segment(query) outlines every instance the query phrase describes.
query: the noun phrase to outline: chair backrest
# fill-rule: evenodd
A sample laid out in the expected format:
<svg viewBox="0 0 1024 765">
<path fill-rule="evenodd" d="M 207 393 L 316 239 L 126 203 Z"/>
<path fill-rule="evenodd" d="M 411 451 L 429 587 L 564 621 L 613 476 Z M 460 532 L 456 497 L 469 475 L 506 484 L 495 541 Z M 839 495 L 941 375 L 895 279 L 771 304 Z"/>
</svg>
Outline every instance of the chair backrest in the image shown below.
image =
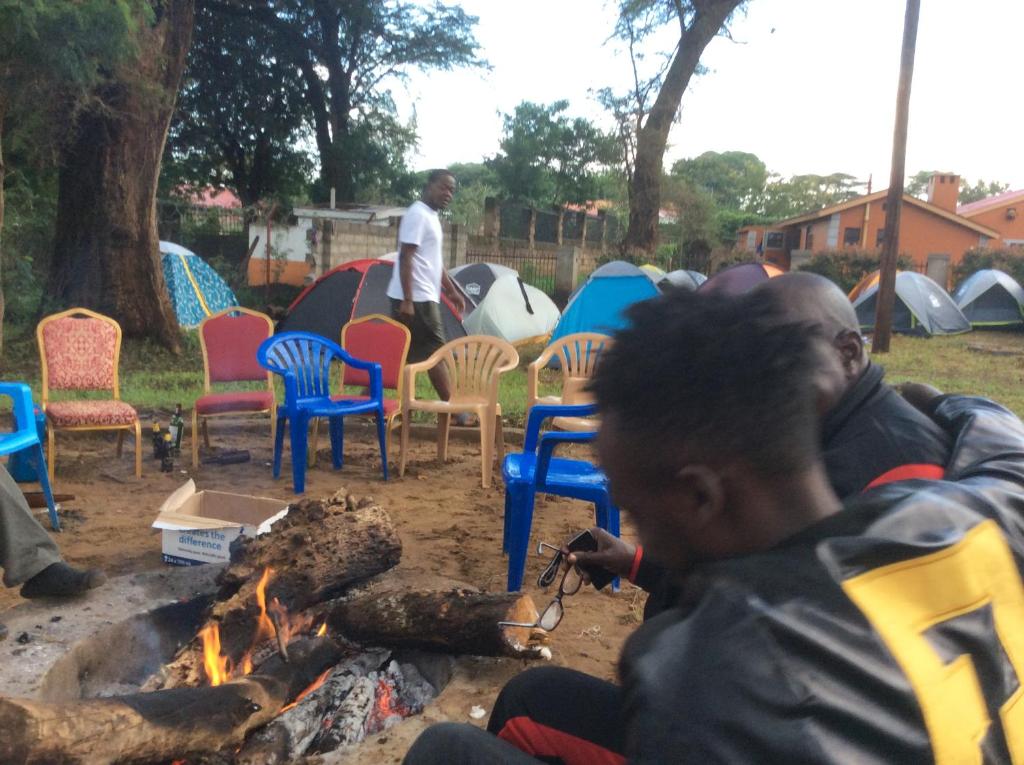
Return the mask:
<svg viewBox="0 0 1024 765">
<path fill-rule="evenodd" d="M 199 326 L 199 334 L 204 364 L 204 384 L 206 392 L 210 391 L 211 383 L 222 382 L 257 381 L 265 380 L 270 383 L 271 373 L 259 364 L 256 354 L 260 344 L 273 335 L 273 323 L 270 317 L 260 312 L 236 306 L 217 313 L 204 319 Z"/>
<path fill-rule="evenodd" d="M 399 398 L 401 397 L 403 371 L 411 342 L 411 333 L 405 325 L 381 314 L 371 314 L 346 323 L 341 330 L 341 345 L 351 356 L 380 364 L 382 369 L 383 389 L 396 391 Z M 369 386 L 369 375 L 365 370 L 349 365 L 344 365 L 342 385 Z"/>
<path fill-rule="evenodd" d="M 41 357 L 42 391 L 41 400 L 45 405 L 50 390 L 110 390 L 115 399 L 119 398 L 118 368 L 122 334 L 120 326 L 115 320 L 84 308 L 73 308 L 41 319 L 37 327 L 37 340 Z"/>
<path fill-rule="evenodd" d="M 257 358 L 263 367 L 283 377 L 285 389 L 285 406 L 294 406 L 297 399 L 329 397 L 331 365 L 333 361 L 375 370 L 370 380 L 371 396 L 376 400 L 382 399 L 380 368 L 376 363 L 355 358 L 346 352 L 338 345 L 317 334 L 301 332 L 285 332 L 272 337 L 263 342 L 257 351 Z"/>
<path fill-rule="evenodd" d="M 585 392 L 585 387 L 592 376 L 602 354 L 612 344 L 612 338 L 606 335 L 586 332 L 567 335 L 547 347 L 538 361 L 542 366 L 553 357 L 558 359 L 563 381 L 561 398 L 564 404 L 575 404 L 590 403 L 591 397 Z"/>
<path fill-rule="evenodd" d="M 457 395 L 490 395 L 492 391 L 496 394 L 499 374 L 515 369 L 519 362 L 519 354 L 511 344 L 499 338 L 481 335 L 471 335 L 450 341 L 436 351 L 432 358 L 440 358 L 447 366 L 453 393 Z"/>
</svg>

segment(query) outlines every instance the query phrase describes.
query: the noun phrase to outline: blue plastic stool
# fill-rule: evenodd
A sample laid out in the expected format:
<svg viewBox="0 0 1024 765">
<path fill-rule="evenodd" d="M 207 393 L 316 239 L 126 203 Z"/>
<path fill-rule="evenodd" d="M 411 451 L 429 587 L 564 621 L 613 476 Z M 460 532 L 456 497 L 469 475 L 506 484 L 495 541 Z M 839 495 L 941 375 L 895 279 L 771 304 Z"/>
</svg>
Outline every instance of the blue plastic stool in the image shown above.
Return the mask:
<svg viewBox="0 0 1024 765">
<path fill-rule="evenodd" d="M 8 463 L 8 472 L 17 483 L 39 482 L 39 474 L 29 448 L 11 454 Z M 41 444 L 46 442 L 46 415 L 38 406 L 34 406 L 33 410 L 37 435 Z M 19 423 L 15 422 L 15 428 L 19 428 Z"/>
</svg>

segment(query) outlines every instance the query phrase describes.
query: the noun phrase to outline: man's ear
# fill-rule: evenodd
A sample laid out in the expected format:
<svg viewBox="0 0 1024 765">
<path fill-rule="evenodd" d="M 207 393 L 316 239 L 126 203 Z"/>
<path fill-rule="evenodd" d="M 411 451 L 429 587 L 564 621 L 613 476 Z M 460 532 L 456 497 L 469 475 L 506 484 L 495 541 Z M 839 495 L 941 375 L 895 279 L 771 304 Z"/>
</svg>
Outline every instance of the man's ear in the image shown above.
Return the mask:
<svg viewBox="0 0 1024 765">
<path fill-rule="evenodd" d="M 690 533 L 697 533 L 710 524 L 722 513 L 725 505 L 725 492 L 721 475 L 710 467 L 702 464 L 690 464 L 679 470 L 675 477 L 678 487 L 689 499 L 690 505 L 683 514 L 682 520 L 689 528 Z"/>
<path fill-rule="evenodd" d="M 859 372 L 864 353 L 863 339 L 859 332 L 851 330 L 843 330 L 835 339 L 833 344 L 839 352 L 844 369 L 849 374 Z"/>
</svg>

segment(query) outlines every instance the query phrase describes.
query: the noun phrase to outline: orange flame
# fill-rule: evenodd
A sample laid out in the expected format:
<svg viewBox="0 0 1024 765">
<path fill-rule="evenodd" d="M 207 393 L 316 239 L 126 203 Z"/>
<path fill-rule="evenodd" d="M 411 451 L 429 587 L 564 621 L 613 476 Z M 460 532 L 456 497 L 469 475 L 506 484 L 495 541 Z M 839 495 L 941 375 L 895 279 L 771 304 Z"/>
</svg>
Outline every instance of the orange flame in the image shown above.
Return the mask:
<svg viewBox="0 0 1024 765">
<path fill-rule="evenodd" d="M 299 693 L 291 703 L 286 705 L 279 710 L 278 714 L 282 714 L 297 706 L 300 701 L 313 692 L 322 686 L 332 671 L 334 667 L 329 667 L 312 683 L 305 689 Z"/>
<path fill-rule="evenodd" d="M 212 686 L 218 686 L 230 678 L 230 660 L 221 654 L 219 628 L 217 624 L 212 624 L 202 629 L 199 634 L 203 645 L 204 665 L 206 675 Z"/>
<path fill-rule="evenodd" d="M 327 626 L 326 622 L 320 626 L 316 632 L 316 637 L 322 637 L 326 635 L 327 631 Z"/>
<path fill-rule="evenodd" d="M 256 633 L 253 639 L 254 646 L 262 639 L 271 639 L 276 637 L 276 630 L 273 623 L 268 616 L 267 612 L 266 597 L 266 587 L 270 578 L 274 573 L 273 569 L 268 567 L 264 571 L 256 588 L 256 597 L 260 612 Z"/>
</svg>

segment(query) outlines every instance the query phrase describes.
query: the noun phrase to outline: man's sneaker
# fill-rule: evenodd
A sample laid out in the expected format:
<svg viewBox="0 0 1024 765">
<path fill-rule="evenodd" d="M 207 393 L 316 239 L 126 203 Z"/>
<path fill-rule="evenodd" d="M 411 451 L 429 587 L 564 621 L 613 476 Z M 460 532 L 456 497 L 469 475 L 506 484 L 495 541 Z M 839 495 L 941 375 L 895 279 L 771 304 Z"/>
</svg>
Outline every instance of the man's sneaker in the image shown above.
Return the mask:
<svg viewBox="0 0 1024 765">
<path fill-rule="evenodd" d="M 98 569 L 80 570 L 72 567 L 63 561 L 51 565 L 25 582 L 21 589 L 21 596 L 25 598 L 58 597 L 65 597 L 77 595 L 101 585 L 106 581 L 106 575 Z"/>
</svg>

